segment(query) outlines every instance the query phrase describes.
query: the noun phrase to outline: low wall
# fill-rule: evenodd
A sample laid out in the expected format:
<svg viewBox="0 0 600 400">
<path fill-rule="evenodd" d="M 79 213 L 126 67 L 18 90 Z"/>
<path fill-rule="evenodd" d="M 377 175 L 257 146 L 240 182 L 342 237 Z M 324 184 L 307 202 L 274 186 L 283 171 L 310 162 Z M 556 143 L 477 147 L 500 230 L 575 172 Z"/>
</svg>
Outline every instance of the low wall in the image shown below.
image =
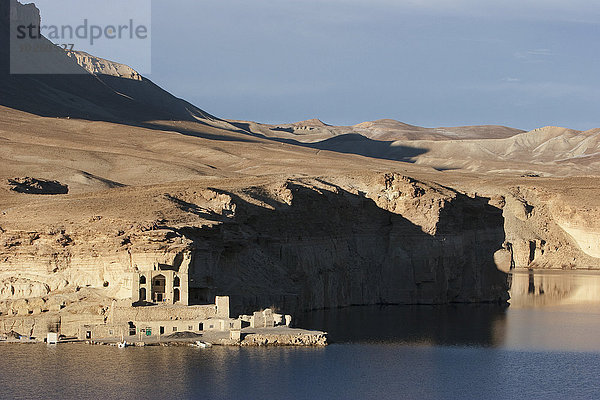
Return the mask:
<svg viewBox="0 0 600 400">
<path fill-rule="evenodd" d="M 217 306 L 213 304 L 211 305 L 189 306 L 169 306 L 165 305 L 141 307 L 116 307 L 111 310 L 108 322 L 116 324 L 121 323 L 126 323 L 130 321 L 162 321 L 185 320 L 202 320 L 217 317 Z"/>
</svg>

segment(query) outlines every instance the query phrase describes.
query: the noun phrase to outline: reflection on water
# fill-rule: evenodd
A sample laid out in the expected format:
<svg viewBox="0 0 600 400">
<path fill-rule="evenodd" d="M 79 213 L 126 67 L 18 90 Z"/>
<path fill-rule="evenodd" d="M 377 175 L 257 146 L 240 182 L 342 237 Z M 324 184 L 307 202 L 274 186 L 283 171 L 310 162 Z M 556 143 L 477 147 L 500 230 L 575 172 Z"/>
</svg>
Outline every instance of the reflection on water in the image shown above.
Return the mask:
<svg viewBox="0 0 600 400">
<path fill-rule="evenodd" d="M 43 345 L 0 345 L 3 367 L 0 371 L 1 398 L 22 399 L 46 398 L 77 399 L 185 399 L 189 398 L 218 399 L 281 398 L 295 388 L 287 386 L 285 382 L 279 382 L 283 387 L 278 388 L 272 379 L 277 373 L 275 366 L 288 373 L 293 366 L 303 371 L 304 358 L 309 357 L 317 361 L 323 349 L 254 349 L 242 349 L 216 346 L 208 350 L 186 347 L 152 347 L 119 349 L 107 346 L 91 346 L 79 344 L 65 344 L 51 347 Z M 297 386 L 302 386 L 302 380 L 298 380 Z"/>
<path fill-rule="evenodd" d="M 402 343 L 409 344 L 434 345 L 493 346 L 502 345 L 506 315 L 506 306 L 494 305 L 462 305 L 426 306 L 375 306 L 355 307 L 333 310 L 316 311 L 298 316 L 298 325 L 311 329 L 320 329 L 328 332 L 330 343 L 362 342 Z"/>
<path fill-rule="evenodd" d="M 587 353 L 553 353 L 506 351 L 498 348 L 400 345 L 384 344 L 349 343 L 320 348 L 228 348 L 195 349 L 188 347 L 156 347 L 120 349 L 106 346 L 62 345 L 51 348 L 44 345 L 0 345 L 3 367 L 0 371 L 1 398 L 16 399 L 261 399 L 487 399 L 581 399 L 600 398 L 600 388 L 596 383 L 600 370 L 599 355 Z"/>
<path fill-rule="evenodd" d="M 560 271 L 528 273 L 513 273 L 510 307 L 495 305 L 397 306 L 380 306 L 352 307 L 344 309 L 317 311 L 298 316 L 297 322 L 300 326 L 328 331 L 331 343 L 389 343 L 425 346 L 471 346 L 500 348 L 518 350 L 563 351 L 579 351 L 600 352 L 600 339 L 596 336 L 600 328 L 600 275 L 592 272 L 578 273 Z"/>
<path fill-rule="evenodd" d="M 535 349 L 554 351 L 569 351 L 600 352 L 600 341 L 596 333 L 600 330 L 600 273 L 593 271 L 533 271 L 517 271 L 511 274 L 510 305 L 506 321 L 504 344 L 507 348 L 528 350 Z"/>
<path fill-rule="evenodd" d="M 510 303 L 512 307 L 530 307 L 554 305 L 581 304 L 600 304 L 600 274 L 590 271 L 582 272 L 560 271 L 531 271 L 519 271 L 511 274 L 511 288 L 510 292 L 511 298 Z"/>
</svg>

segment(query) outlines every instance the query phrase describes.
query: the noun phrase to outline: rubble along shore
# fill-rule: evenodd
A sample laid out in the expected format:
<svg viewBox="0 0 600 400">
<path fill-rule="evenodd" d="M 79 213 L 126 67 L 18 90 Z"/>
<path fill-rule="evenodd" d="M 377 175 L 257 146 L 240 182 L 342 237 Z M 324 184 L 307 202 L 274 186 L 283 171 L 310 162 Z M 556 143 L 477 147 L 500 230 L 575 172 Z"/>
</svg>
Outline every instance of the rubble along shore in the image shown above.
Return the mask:
<svg viewBox="0 0 600 400">
<path fill-rule="evenodd" d="M 327 336 L 326 332 L 308 330 L 284 327 L 274 327 L 276 328 L 245 329 L 241 336 L 241 340 L 237 341 L 230 338 L 221 332 L 206 333 L 202 335 L 194 335 L 193 337 L 177 338 L 171 338 L 167 337 L 159 338 L 144 338 L 140 341 L 138 337 L 124 337 L 125 341 L 131 346 L 139 347 L 150 346 L 195 346 L 198 341 L 209 346 L 230 346 L 249 347 L 272 346 L 311 347 L 323 347 L 328 345 Z M 121 340 L 117 338 L 108 338 L 104 339 L 78 341 L 81 343 L 96 345 L 109 345 L 116 346 Z"/>
</svg>

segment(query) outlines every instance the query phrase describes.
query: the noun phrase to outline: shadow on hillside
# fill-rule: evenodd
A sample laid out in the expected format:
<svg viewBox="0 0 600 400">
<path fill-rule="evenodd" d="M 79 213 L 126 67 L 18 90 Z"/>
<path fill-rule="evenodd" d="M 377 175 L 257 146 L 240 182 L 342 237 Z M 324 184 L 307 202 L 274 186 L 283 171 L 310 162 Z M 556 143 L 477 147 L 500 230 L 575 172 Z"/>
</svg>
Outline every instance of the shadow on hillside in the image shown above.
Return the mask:
<svg viewBox="0 0 600 400">
<path fill-rule="evenodd" d="M 201 207 L 197 205 L 178 198 L 170 194 L 166 194 L 165 198 L 176 205 L 181 211 L 188 213 L 193 214 L 207 220 L 214 222 L 222 222 L 222 216 L 211 210 Z"/>
<path fill-rule="evenodd" d="M 289 313 L 305 310 L 368 304 L 431 304 L 481 302 L 504 302 L 507 298 L 506 275 L 497 269 L 493 256 L 505 241 L 502 211 L 488 204 L 488 199 L 457 194 L 457 198 L 447 204 L 441 213 L 437 233 L 432 235 L 402 216 L 380 208 L 371 199 L 344 190 L 334 185 L 315 188 L 297 182 L 287 184 L 293 198 L 291 206 L 273 198 L 267 202 L 261 190 L 247 190 L 242 197 L 233 193 L 212 189 L 232 197 L 236 207 L 235 217 L 221 217 L 220 224 L 209 228 L 190 227 L 178 230 L 195 243 L 190 273 L 193 290 L 213 295 L 226 294 L 231 295 L 232 313 L 242 313 L 268 307 Z"/>
</svg>

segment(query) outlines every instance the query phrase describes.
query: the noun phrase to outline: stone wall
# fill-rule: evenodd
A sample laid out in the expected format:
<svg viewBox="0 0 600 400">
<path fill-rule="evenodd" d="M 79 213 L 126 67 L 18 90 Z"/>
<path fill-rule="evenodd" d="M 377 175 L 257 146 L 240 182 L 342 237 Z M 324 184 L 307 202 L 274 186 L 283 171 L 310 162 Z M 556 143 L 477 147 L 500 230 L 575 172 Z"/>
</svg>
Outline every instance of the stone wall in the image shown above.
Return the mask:
<svg viewBox="0 0 600 400">
<path fill-rule="evenodd" d="M 114 323 L 126 323 L 129 321 L 159 321 L 182 320 L 202 320 L 217 317 L 217 310 L 216 305 L 186 306 L 167 306 L 129 307 L 114 307 L 111 311 L 107 322 Z"/>
</svg>

